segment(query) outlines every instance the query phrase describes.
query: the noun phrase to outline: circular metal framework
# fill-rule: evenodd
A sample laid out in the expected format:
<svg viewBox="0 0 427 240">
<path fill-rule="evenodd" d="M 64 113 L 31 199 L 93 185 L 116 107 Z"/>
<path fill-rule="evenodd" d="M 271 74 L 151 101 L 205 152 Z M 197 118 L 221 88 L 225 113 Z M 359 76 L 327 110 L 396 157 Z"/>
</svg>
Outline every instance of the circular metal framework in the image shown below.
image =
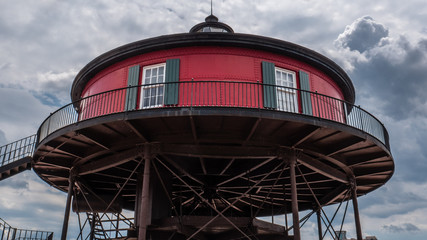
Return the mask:
<svg viewBox="0 0 427 240">
<path fill-rule="evenodd" d="M 83 121 L 61 129 L 48 136 L 38 145 L 34 158 L 33 168 L 40 177 L 58 189 L 69 191 L 69 176 L 75 179 L 75 192 L 85 196 L 110 196 L 121 203 L 110 204 L 92 200 L 89 204 L 94 212 L 117 212 L 116 206 L 138 212 L 138 202 L 143 197 L 139 194 L 148 159 L 151 166 L 150 184 L 151 190 L 152 222 L 157 228 L 147 230 L 153 235 L 174 231 L 179 222 L 174 222 L 174 217 L 184 217 L 193 228 L 195 222 L 204 223 L 195 227 L 203 230 L 197 234 L 205 236 L 215 236 L 240 227 L 234 225 L 254 223 L 254 217 L 292 213 L 291 175 L 294 168 L 297 190 L 297 204 L 299 210 L 307 210 L 341 202 L 352 197 L 347 193 L 353 184 L 357 184 L 357 195 L 363 195 L 383 185 L 393 174 L 394 166 L 391 154 L 383 144 L 361 131 L 342 124 L 291 113 L 237 108 L 175 108 L 169 109 L 155 109 L 113 114 Z M 220 216 L 225 219 L 236 218 L 226 227 L 209 216 Z M 263 233 L 257 227 L 256 234 L 281 235 L 270 229 Z M 291 160 L 295 158 L 295 168 L 291 167 Z M 245 233 L 238 232 L 238 239 Z M 80 208 L 84 209 L 84 204 L 76 207 Z"/>
</svg>

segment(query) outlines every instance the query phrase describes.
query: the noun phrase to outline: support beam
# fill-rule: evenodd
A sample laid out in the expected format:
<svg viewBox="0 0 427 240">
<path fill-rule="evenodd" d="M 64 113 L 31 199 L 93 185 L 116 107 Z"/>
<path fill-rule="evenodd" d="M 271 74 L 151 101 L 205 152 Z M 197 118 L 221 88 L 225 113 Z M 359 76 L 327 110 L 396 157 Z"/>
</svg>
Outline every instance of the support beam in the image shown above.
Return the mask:
<svg viewBox="0 0 427 240">
<path fill-rule="evenodd" d="M 144 141 L 142 142 L 148 142 L 147 138 L 137 129 L 136 128 L 132 123 L 127 120 L 128 121 L 124 121 L 124 122 L 138 137 Z"/>
<path fill-rule="evenodd" d="M 68 192 L 67 198 L 65 211 L 64 215 L 63 226 L 62 231 L 61 240 L 66 240 L 67 238 L 68 225 L 70 212 L 71 206 L 71 202 L 73 194 L 74 182 L 75 181 L 73 171 L 70 171 L 69 183 Z"/>
<path fill-rule="evenodd" d="M 249 134 L 248 135 L 244 141 L 242 145 L 244 146 L 252 137 L 255 132 L 255 131 L 257 128 L 262 119 L 260 118 L 258 118 L 252 127 Z"/>
<path fill-rule="evenodd" d="M 264 158 L 277 157 L 277 148 L 273 147 L 264 147 L 242 146 L 236 146 L 214 145 L 199 145 L 177 144 L 162 144 L 160 146 L 162 154 L 168 154 L 180 156 L 191 157 L 217 158 L 244 159 L 250 158 L 257 159 Z"/>
<path fill-rule="evenodd" d="M 90 228 L 90 240 L 93 240 L 95 235 L 95 227 L 96 221 L 95 223 L 96 219 L 96 213 L 94 212 L 92 212 L 92 220 Z"/>
<path fill-rule="evenodd" d="M 106 157 L 102 158 L 99 160 L 87 163 L 87 164 L 79 166 L 76 171 L 77 171 L 79 175 L 85 175 L 94 173 L 120 165 L 132 160 L 139 155 L 140 155 L 138 148 L 131 148 L 131 149 Z"/>
<path fill-rule="evenodd" d="M 357 195 L 357 186 L 355 181 L 354 180 L 352 187 L 352 192 L 353 204 L 354 214 L 356 229 L 357 236 L 357 240 L 363 240 L 362 235 L 362 233 L 360 219 L 358 206 Z"/>
<path fill-rule="evenodd" d="M 152 158 L 150 149 L 150 145 L 146 144 L 144 147 L 144 161 L 145 159 L 142 189 L 140 207 L 140 212 L 138 215 L 138 224 L 139 222 L 138 231 L 138 240 L 147 240 L 147 228 L 151 223 L 151 208 L 152 202 L 150 185 L 151 171 L 150 172 L 151 166 L 151 162 Z"/>
<path fill-rule="evenodd" d="M 346 184 L 342 184 L 338 187 L 337 187 L 332 191 L 331 191 L 319 200 L 319 202 L 321 206 L 325 206 L 330 204 L 336 201 L 340 198 L 343 197 L 348 190 L 348 186 Z"/>
<path fill-rule="evenodd" d="M 322 222 L 321 219 L 321 211 L 319 208 L 316 212 L 317 216 L 318 230 L 318 232 L 319 240 L 323 240 Z"/>
<path fill-rule="evenodd" d="M 76 133 L 80 136 L 81 136 L 91 142 L 101 147 L 102 148 L 106 149 L 104 150 L 109 150 L 109 147 L 108 147 L 104 144 L 99 141 L 100 140 L 95 140 L 95 138 L 82 133 L 83 132 L 80 132 Z"/>
<path fill-rule="evenodd" d="M 309 138 L 315 134 L 320 130 L 323 128 L 315 126 L 311 126 L 307 128 L 309 129 L 304 130 L 302 135 L 297 137 L 293 137 L 290 139 L 294 139 L 294 144 L 293 142 L 292 147 L 296 147 L 301 144 Z"/>
<path fill-rule="evenodd" d="M 290 155 L 290 160 L 289 158 L 290 164 L 290 172 L 291 188 L 292 208 L 294 236 L 293 240 L 301 240 L 300 234 L 299 219 L 298 201 L 297 192 L 296 174 L 295 169 L 297 160 L 296 157 L 294 150 Z"/>
<path fill-rule="evenodd" d="M 301 152 L 298 157 L 299 162 L 305 166 L 306 167 L 327 177 L 340 182 L 344 183 L 348 183 L 348 179 L 346 174 L 328 165 L 321 162 L 320 160 L 311 158 L 311 157 Z"/>
</svg>

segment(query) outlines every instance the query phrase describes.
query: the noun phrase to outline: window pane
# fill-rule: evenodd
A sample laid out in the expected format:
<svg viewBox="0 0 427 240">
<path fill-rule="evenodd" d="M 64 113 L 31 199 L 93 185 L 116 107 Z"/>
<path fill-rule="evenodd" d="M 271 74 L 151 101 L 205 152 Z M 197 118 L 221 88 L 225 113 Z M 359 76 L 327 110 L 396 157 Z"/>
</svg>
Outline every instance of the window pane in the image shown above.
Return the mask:
<svg viewBox="0 0 427 240">
<path fill-rule="evenodd" d="M 296 91 L 289 88 L 295 88 L 295 75 L 294 73 L 280 68 L 276 68 L 276 84 L 282 87 L 278 87 L 276 92 L 277 94 L 277 102 L 278 110 L 291 112 L 295 112 L 298 110 L 296 98 Z"/>
<path fill-rule="evenodd" d="M 162 105 L 163 103 L 164 88 L 162 84 L 164 81 L 165 69 L 165 65 L 154 65 L 156 66 L 146 67 L 145 70 L 145 84 L 152 84 L 143 88 L 143 100 L 142 104 L 144 108 L 154 107 Z"/>
</svg>

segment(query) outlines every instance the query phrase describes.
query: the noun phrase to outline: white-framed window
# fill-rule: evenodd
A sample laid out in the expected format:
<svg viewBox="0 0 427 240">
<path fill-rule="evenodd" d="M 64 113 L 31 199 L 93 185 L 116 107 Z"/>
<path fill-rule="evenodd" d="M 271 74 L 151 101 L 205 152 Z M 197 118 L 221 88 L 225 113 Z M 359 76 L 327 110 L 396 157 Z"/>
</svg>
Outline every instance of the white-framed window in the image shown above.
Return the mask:
<svg viewBox="0 0 427 240">
<path fill-rule="evenodd" d="M 142 86 L 141 100 L 140 104 L 141 108 L 151 108 L 156 107 L 163 106 L 164 98 L 164 86 L 166 63 L 161 63 L 163 64 L 158 64 L 144 67 L 143 70 Z"/>
<path fill-rule="evenodd" d="M 298 112 L 298 105 L 296 87 L 296 76 L 295 72 L 275 67 L 275 77 L 277 88 L 276 87 L 277 99 L 277 109 L 280 110 L 290 112 Z"/>
</svg>

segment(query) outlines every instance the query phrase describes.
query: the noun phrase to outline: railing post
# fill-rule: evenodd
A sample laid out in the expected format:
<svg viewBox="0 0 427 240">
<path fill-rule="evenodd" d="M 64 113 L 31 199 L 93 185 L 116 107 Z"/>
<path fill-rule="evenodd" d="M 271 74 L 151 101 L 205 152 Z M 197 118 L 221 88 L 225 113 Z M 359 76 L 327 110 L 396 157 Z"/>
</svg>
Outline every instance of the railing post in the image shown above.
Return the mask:
<svg viewBox="0 0 427 240">
<path fill-rule="evenodd" d="M 17 229 L 16 228 L 12 228 L 13 232 L 12 234 L 12 238 L 10 239 L 15 240 L 16 236 Z"/>
<path fill-rule="evenodd" d="M 4 224 L 0 223 L 0 228 L 2 226 L 2 232 L 0 240 L 3 240 L 5 228 L 6 228 L 5 223 L 5 222 L 2 223 Z"/>
<path fill-rule="evenodd" d="M 52 116 L 52 113 L 50 113 L 47 126 L 46 134 L 45 138 L 46 137 L 50 134 L 50 124 Z"/>
<path fill-rule="evenodd" d="M 359 115 L 360 124 L 360 128 L 363 132 L 364 130 L 363 123 L 361 110 L 360 106 L 361 105 L 357 106 L 357 109 L 359 113 L 358 115 Z"/>
<path fill-rule="evenodd" d="M 190 102 L 190 107 L 191 107 L 190 109 L 194 108 L 193 107 L 193 98 L 194 84 L 194 78 L 192 78 L 191 83 L 191 92 L 190 99 L 191 97 Z"/>
<path fill-rule="evenodd" d="M 8 228 L 6 240 L 10 240 L 9 239 L 11 228 L 11 226 L 8 227 Z"/>
</svg>

